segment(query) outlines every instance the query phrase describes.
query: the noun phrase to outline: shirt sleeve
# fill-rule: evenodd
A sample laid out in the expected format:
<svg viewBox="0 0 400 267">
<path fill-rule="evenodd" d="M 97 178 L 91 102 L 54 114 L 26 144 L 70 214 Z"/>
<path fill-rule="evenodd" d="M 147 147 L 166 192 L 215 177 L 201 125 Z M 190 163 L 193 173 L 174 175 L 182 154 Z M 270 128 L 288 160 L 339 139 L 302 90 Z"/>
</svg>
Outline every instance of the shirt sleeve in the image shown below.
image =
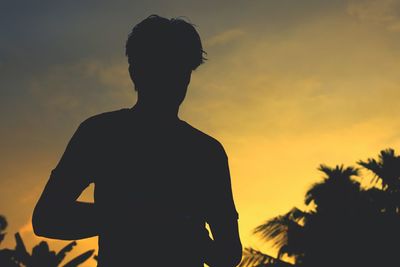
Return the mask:
<svg viewBox="0 0 400 267">
<path fill-rule="evenodd" d="M 234 201 L 233 196 L 230 173 L 229 169 L 228 158 L 223 147 L 220 143 L 215 153 L 211 158 L 210 166 L 211 166 L 209 174 L 210 181 L 209 196 L 207 197 L 208 201 L 208 209 L 206 213 L 206 221 L 211 223 L 215 221 L 225 221 L 231 219 L 237 220 L 239 217 Z"/>
<path fill-rule="evenodd" d="M 54 192 L 58 192 L 59 196 L 65 195 L 64 197 L 71 199 L 77 199 L 81 193 L 89 184 L 93 182 L 93 175 L 92 171 L 93 161 L 93 132 L 86 121 L 81 124 L 73 135 L 56 167 L 52 170 L 49 181 L 47 186 L 52 188 Z"/>
</svg>

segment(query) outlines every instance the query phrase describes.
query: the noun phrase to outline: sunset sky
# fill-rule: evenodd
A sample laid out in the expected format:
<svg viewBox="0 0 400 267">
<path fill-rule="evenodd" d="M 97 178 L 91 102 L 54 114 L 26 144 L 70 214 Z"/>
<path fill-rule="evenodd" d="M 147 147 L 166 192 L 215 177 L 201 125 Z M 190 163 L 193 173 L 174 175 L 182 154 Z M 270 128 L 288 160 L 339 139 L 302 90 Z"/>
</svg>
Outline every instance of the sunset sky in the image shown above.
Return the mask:
<svg viewBox="0 0 400 267">
<path fill-rule="evenodd" d="M 172 17 L 184 16 L 197 26 L 209 59 L 193 73 L 187 97 L 179 112 L 181 118 L 221 141 L 229 157 L 234 197 L 239 216 L 240 235 L 244 246 L 250 246 L 275 255 L 275 251 L 251 233 L 254 228 L 269 218 L 284 213 L 294 206 L 303 207 L 304 192 L 322 177 L 316 169 L 320 163 L 353 165 L 358 160 L 376 156 L 381 149 L 391 147 L 400 151 L 400 0 L 350 0 L 310 1 L 306 0 L 196 1 L 103 1 L 1 1 L 0 22 L 0 213 L 6 216 L 9 222 L 8 235 L 2 247 L 14 247 L 13 232 L 20 231 L 29 249 L 41 239 L 34 237 L 30 222 L 33 208 L 50 174 L 80 122 L 93 115 L 134 105 L 136 96 L 128 74 L 124 48 L 127 35 L 133 26 L 151 14 Z M 79 242 L 76 252 L 96 247 L 96 238 Z M 50 241 L 51 247 L 58 249 L 66 242 Z M 95 266 L 93 259 L 83 266 Z M 83 199 L 91 199 L 89 190 Z"/>
</svg>

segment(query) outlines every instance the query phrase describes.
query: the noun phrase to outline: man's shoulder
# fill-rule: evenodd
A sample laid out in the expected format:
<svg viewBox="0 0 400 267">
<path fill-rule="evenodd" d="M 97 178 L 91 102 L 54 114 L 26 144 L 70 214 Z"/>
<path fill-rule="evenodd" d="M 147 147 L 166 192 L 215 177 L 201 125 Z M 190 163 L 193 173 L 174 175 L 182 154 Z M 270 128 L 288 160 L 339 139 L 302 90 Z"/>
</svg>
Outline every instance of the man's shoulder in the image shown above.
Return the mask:
<svg viewBox="0 0 400 267">
<path fill-rule="evenodd" d="M 86 119 L 81 123 L 80 127 L 91 129 L 107 128 L 118 125 L 119 123 L 123 123 L 129 114 L 129 109 L 127 108 L 122 108 L 122 109 L 105 112 L 98 114 L 92 116 Z"/>
<path fill-rule="evenodd" d="M 185 121 L 186 128 L 187 130 L 193 138 L 199 145 L 204 146 L 204 148 L 212 149 L 221 152 L 225 153 L 224 148 L 220 141 L 218 140 L 214 137 L 207 133 L 206 133 L 199 129 L 186 122 Z"/>
</svg>

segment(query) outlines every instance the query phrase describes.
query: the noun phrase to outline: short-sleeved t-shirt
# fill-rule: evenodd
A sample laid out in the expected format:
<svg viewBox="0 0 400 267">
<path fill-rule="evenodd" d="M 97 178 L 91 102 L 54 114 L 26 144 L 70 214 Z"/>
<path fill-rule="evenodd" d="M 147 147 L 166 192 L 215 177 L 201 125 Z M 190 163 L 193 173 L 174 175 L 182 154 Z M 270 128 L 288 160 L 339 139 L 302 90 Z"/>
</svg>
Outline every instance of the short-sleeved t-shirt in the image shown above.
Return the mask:
<svg viewBox="0 0 400 267">
<path fill-rule="evenodd" d="M 80 192 L 91 183 L 95 184 L 95 207 L 101 215 L 98 223 L 99 233 L 99 266 L 127 266 L 126 262 L 135 262 L 137 266 L 151 262 L 167 265 L 176 259 L 184 266 L 203 266 L 203 258 L 201 248 L 205 233 L 205 224 L 230 219 L 239 219 L 233 198 L 227 156 L 222 146 L 218 141 L 177 118 L 160 121 L 151 121 L 132 108 L 105 113 L 89 118 L 81 124 L 71 139 L 60 161 L 52 173 L 53 179 L 58 177 L 69 177 L 69 185 L 73 184 L 75 188 L 64 188 Z M 180 266 L 178 262 L 174 262 L 174 266 Z"/>
</svg>

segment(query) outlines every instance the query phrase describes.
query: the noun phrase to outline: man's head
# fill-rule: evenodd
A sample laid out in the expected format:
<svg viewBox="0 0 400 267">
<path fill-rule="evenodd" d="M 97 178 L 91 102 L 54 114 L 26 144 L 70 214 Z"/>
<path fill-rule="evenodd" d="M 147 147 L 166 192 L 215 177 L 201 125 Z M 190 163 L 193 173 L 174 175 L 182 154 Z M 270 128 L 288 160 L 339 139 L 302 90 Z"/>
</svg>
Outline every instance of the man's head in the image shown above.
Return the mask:
<svg viewBox="0 0 400 267">
<path fill-rule="evenodd" d="M 129 73 L 140 96 L 180 104 L 184 99 L 188 85 L 190 81 L 191 72 L 197 68 L 205 60 L 200 37 L 193 25 L 181 19 L 168 19 L 155 15 L 151 15 L 135 26 L 129 35 L 126 45 L 126 54 L 128 58 L 129 66 Z"/>
</svg>

